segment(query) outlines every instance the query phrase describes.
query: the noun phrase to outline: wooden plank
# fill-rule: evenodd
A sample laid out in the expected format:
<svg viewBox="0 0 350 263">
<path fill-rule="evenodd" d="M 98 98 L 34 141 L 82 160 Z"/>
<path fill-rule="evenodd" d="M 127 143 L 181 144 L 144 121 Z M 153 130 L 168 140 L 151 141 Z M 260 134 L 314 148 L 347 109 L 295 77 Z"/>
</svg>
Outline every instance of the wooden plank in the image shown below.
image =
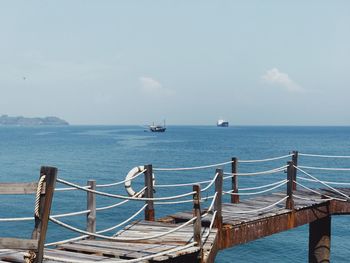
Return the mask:
<svg viewBox="0 0 350 263">
<path fill-rule="evenodd" d="M 115 259 L 113 259 L 106 257 L 88 254 L 78 253 L 66 251 L 61 251 L 57 249 L 45 249 L 45 256 L 52 257 L 54 257 L 58 259 L 60 259 L 56 261 L 65 262 L 71 262 L 75 260 L 77 260 L 87 262 L 115 262 Z"/>
<path fill-rule="evenodd" d="M 5 249 L 7 250 L 0 250 L 0 260 L 2 260 L 4 262 L 24 262 L 24 252 L 22 251 L 11 250 Z"/>
<path fill-rule="evenodd" d="M 38 247 L 38 242 L 37 240 L 29 239 L 10 238 L 0 238 L 0 248 L 3 249 L 21 249 L 36 250 Z"/>
<path fill-rule="evenodd" d="M 36 182 L 31 182 L 29 183 L 0 183 L 0 194 L 7 195 L 27 194 L 35 194 L 37 190 L 38 183 Z"/>
</svg>

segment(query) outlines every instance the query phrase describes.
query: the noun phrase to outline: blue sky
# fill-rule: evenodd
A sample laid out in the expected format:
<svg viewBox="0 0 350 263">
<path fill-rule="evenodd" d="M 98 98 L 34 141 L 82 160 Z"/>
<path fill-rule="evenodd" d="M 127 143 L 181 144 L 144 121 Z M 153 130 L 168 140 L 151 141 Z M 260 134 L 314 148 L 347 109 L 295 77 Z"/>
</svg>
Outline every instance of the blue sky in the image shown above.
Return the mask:
<svg viewBox="0 0 350 263">
<path fill-rule="evenodd" d="M 260 1 L 185 1 L 180 0 L 136 1 L 96 1 L 15 1 L 0 2 L 0 114 L 35 116 L 55 115 L 63 118 L 74 124 L 142 124 L 166 120 L 170 124 L 214 124 L 218 118 L 224 118 L 234 125 L 350 125 L 349 105 L 350 88 L 350 1 Z"/>
</svg>

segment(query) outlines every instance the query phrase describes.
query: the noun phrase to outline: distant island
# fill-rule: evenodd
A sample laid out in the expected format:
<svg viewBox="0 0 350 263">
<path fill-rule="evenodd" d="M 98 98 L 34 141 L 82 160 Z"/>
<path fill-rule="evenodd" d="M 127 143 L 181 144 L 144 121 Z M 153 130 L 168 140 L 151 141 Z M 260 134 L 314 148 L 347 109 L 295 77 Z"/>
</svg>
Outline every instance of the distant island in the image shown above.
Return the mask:
<svg viewBox="0 0 350 263">
<path fill-rule="evenodd" d="M 57 117 L 52 116 L 48 117 L 40 118 L 39 117 L 31 118 L 21 116 L 11 117 L 7 115 L 2 115 L 0 118 L 0 125 L 9 125 L 28 126 L 49 125 L 69 125 L 69 123 L 68 122 Z"/>
</svg>

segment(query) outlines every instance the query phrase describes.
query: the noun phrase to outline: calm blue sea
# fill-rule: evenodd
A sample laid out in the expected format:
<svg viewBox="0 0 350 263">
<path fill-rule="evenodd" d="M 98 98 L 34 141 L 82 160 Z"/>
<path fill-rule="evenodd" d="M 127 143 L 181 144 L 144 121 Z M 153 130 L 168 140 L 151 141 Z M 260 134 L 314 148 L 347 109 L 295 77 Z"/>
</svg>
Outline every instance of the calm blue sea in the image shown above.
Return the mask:
<svg viewBox="0 0 350 263">
<path fill-rule="evenodd" d="M 151 164 L 155 167 L 186 167 L 224 162 L 234 157 L 241 159 L 260 159 L 283 155 L 295 150 L 306 153 L 341 155 L 350 155 L 350 127 L 259 127 L 249 126 L 222 128 L 207 126 L 169 126 L 165 133 L 157 134 L 144 131 L 144 127 L 130 126 L 69 126 L 65 127 L 0 127 L 0 179 L 4 182 L 34 181 L 38 178 L 40 165 L 51 165 L 59 168 L 59 178 L 85 185 L 88 179 L 95 179 L 100 184 L 123 180 L 130 169 L 138 165 Z M 308 244 L 308 225 L 220 252 L 215 262 L 273 262 L 307 262 Z M 348 262 L 350 241 L 350 217 L 346 216 L 332 217 L 332 262 Z M 24 217 L 33 215 L 33 196 L 20 197 L 2 196 L 0 211 L 0 217 Z M 83 210 L 86 209 L 86 193 L 76 191 L 72 192 L 55 192 L 53 214 Z M 214 174 L 214 169 L 186 172 L 156 172 L 156 184 L 190 182 L 210 179 Z M 101 229 L 109 227 L 127 218 L 144 204 L 131 202 L 127 205 L 98 213 L 97 228 Z M 32 222 L 22 223 L 0 223 L 1 236 L 29 236 L 32 228 Z M 310 158 L 302 157 L 299 162 L 306 165 L 337 167 L 350 167 L 350 161 Z M 240 179 L 240 186 L 252 186 L 276 181 L 285 178 L 285 173 L 245 178 Z M 260 171 L 281 166 L 286 163 L 287 159 L 267 163 L 241 164 L 239 168 L 241 172 Z M 49 241 L 55 241 L 77 235 L 50 223 L 48 237 Z M 191 209 L 191 204 L 166 206 L 156 205 L 156 216 L 159 217 L 182 210 Z M 349 173 L 328 173 L 316 174 L 324 179 L 349 181 Z M 157 189 L 156 197 L 191 191 L 190 188 Z M 86 220 L 84 216 L 66 218 L 63 221 L 84 229 Z M 113 204 L 119 201 L 100 197 L 97 201 L 97 207 Z M 113 193 L 125 194 L 124 188 L 120 186 L 103 190 Z M 134 184 L 135 189 L 140 189 L 144 178 L 139 178 Z M 9 231 L 10 227 L 15 227 L 16 231 Z M 224 167 L 226 171 L 230 171 L 230 167 Z M 64 187 L 58 183 L 57 187 Z"/>
</svg>

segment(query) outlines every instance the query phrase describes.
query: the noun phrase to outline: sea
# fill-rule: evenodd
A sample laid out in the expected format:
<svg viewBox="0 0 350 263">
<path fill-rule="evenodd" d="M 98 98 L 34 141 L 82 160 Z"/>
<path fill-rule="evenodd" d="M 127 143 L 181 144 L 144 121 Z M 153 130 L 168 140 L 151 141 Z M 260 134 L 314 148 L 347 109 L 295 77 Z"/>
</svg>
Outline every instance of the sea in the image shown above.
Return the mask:
<svg viewBox="0 0 350 263">
<path fill-rule="evenodd" d="M 303 153 L 350 156 L 350 127 L 316 127 L 272 126 L 233 126 L 226 128 L 211 126 L 168 126 L 165 133 L 153 133 L 140 126 L 71 126 L 55 127 L 32 127 L 0 126 L 0 182 L 29 182 L 38 180 L 40 166 L 54 166 L 58 168 L 58 178 L 84 186 L 88 180 L 96 180 L 97 186 L 122 181 L 133 167 L 152 164 L 155 171 L 155 185 L 161 185 L 198 182 L 211 179 L 215 173 L 215 167 L 197 170 L 179 171 L 157 171 L 158 168 L 194 167 L 227 162 L 234 156 L 241 160 L 257 160 L 287 155 L 294 150 Z M 308 262 L 308 225 L 300 227 L 218 252 L 215 262 L 221 263 L 292 262 Z M 331 262 L 349 262 L 350 254 L 350 216 L 332 216 L 332 235 Z M 97 230 L 104 229 L 115 225 L 127 219 L 143 206 L 143 202 L 131 201 L 121 206 L 97 212 Z M 33 216 L 34 196 L 1 196 L 0 218 Z M 57 214 L 86 210 L 86 193 L 82 191 L 55 191 L 52 214 Z M 33 228 L 33 222 L 0 222 L 1 236 L 29 237 Z M 322 158 L 299 156 L 299 164 L 322 167 L 350 167 L 350 159 Z M 240 177 L 239 182 L 240 187 L 257 186 L 274 182 L 286 178 L 284 171 L 274 174 Z M 248 163 L 239 163 L 239 172 L 250 172 L 263 171 L 284 166 L 290 157 L 273 161 Z M 183 204 L 155 204 L 155 217 L 162 217 L 174 213 L 192 209 L 191 203 Z M 348 171 L 316 171 L 312 170 L 311 174 L 323 180 L 350 182 Z M 54 224 L 50 223 L 47 236 L 49 242 L 75 237 L 79 235 Z M 184 187 L 156 187 L 154 195 L 158 197 L 192 192 L 192 187 Z M 82 229 L 86 227 L 86 216 L 82 215 L 59 219 L 66 223 Z M 110 187 L 100 187 L 99 190 L 111 193 L 126 195 L 124 184 Z M 120 200 L 106 197 L 97 197 L 97 207 L 107 206 L 120 202 Z M 141 189 L 144 183 L 142 176 L 135 179 L 132 186 L 136 191 Z M 230 172 L 230 165 L 221 165 L 225 172 Z M 213 189 L 209 190 L 201 196 L 213 195 Z M 224 190 L 230 190 L 229 182 L 225 181 Z M 57 183 L 56 188 L 63 188 L 68 186 Z M 201 206 L 208 206 L 211 201 L 206 201 Z M 120 228 L 113 231 L 105 234 L 114 234 Z M 276 191 L 286 191 L 284 186 Z M 228 200 L 229 196 L 224 196 L 224 200 Z"/>
</svg>

